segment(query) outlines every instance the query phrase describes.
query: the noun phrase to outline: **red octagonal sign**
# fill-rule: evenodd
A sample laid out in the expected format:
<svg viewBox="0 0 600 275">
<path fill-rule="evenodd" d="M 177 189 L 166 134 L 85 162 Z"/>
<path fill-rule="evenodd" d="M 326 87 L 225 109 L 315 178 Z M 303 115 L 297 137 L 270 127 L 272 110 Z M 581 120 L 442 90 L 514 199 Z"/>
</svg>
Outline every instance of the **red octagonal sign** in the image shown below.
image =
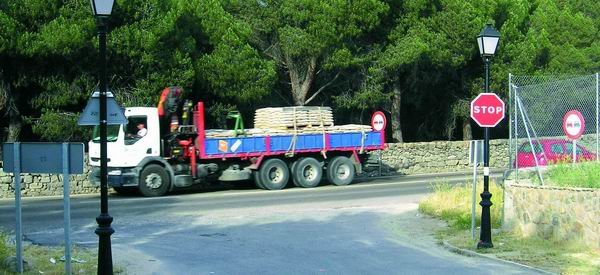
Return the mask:
<svg viewBox="0 0 600 275">
<path fill-rule="evenodd" d="M 494 127 L 504 118 L 505 112 L 505 104 L 496 94 L 492 93 L 480 93 L 471 103 L 471 109 L 470 111 L 471 117 L 479 126 L 484 127 Z"/>
</svg>

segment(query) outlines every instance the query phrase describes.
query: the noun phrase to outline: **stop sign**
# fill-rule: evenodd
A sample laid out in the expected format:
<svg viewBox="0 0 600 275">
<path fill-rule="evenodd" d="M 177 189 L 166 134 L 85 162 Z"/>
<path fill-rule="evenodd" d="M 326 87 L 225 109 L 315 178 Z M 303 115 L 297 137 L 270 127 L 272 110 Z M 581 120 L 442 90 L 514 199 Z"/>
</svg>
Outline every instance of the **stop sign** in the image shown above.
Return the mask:
<svg viewBox="0 0 600 275">
<path fill-rule="evenodd" d="M 494 127 L 504 118 L 505 112 L 505 104 L 496 94 L 492 93 L 480 93 L 471 103 L 471 111 L 470 109 L 471 118 L 481 127 Z"/>
</svg>

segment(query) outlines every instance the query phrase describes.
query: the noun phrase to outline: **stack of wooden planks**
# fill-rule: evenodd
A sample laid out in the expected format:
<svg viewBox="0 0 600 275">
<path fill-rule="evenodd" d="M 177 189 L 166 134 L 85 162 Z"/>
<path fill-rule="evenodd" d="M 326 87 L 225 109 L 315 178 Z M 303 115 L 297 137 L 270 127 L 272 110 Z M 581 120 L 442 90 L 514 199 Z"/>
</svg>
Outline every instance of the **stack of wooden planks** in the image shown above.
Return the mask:
<svg viewBox="0 0 600 275">
<path fill-rule="evenodd" d="M 254 124 L 256 128 L 277 129 L 282 130 L 295 129 L 297 130 L 304 127 L 324 127 L 333 126 L 334 124 L 332 111 L 330 107 L 298 106 L 300 107 L 281 107 L 263 108 L 256 110 Z"/>
<path fill-rule="evenodd" d="M 331 108 L 325 107 L 299 106 L 301 107 L 275 107 L 258 109 L 255 113 L 255 128 L 245 130 L 243 134 L 238 134 L 237 136 L 251 137 L 254 136 L 272 136 L 285 135 L 308 134 L 343 133 L 356 132 L 360 132 L 364 133 L 373 131 L 371 127 L 367 125 L 348 124 L 348 125 L 334 125 L 333 116 Z M 207 138 L 227 138 L 236 137 L 235 130 L 230 130 L 210 129 L 205 132 Z"/>
</svg>

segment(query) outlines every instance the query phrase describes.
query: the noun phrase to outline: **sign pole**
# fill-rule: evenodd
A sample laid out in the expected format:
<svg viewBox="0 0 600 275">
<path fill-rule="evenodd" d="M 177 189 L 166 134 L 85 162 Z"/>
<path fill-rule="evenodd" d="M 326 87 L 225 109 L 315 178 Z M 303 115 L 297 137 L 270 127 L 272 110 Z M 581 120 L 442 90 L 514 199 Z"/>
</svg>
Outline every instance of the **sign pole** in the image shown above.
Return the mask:
<svg viewBox="0 0 600 275">
<path fill-rule="evenodd" d="M 474 150 L 472 150 L 474 153 L 473 160 L 473 174 L 472 191 L 471 224 L 471 228 L 472 238 L 474 239 L 476 238 L 475 231 L 475 226 L 476 204 L 476 200 L 477 178 L 477 166 L 479 161 L 478 156 L 478 144 L 479 142 L 473 140 L 472 142 Z"/>
<path fill-rule="evenodd" d="M 573 164 L 577 163 L 576 162 L 576 156 L 577 158 L 576 152 L 576 139 L 573 139 L 573 151 L 572 149 L 573 153 L 572 151 L 573 157 L 572 157 L 573 159 Z"/>
<path fill-rule="evenodd" d="M 65 273 L 71 275 L 71 242 L 70 233 L 71 225 L 70 218 L 71 220 L 70 210 L 70 195 L 69 172 L 69 143 L 63 143 L 62 149 L 63 183 L 63 189 L 64 211 L 64 225 L 65 247 Z"/>
<path fill-rule="evenodd" d="M 493 247 L 491 236 L 491 225 L 490 208 L 492 205 L 491 199 L 492 195 L 489 191 L 489 126 L 484 126 L 484 189 L 480 196 L 482 199 L 480 203 L 482 207 L 481 225 L 480 236 L 480 240 L 477 245 L 477 248 L 489 248 Z M 485 67 L 485 92 L 489 94 L 489 74 L 490 58 L 486 57 L 484 61 Z M 502 102 L 502 117 L 504 117 L 504 106 Z"/>
<path fill-rule="evenodd" d="M 22 244 L 22 221 L 21 188 L 21 179 L 20 175 L 21 171 L 20 162 L 20 143 L 16 141 L 13 145 L 14 170 L 13 172 L 14 176 L 15 188 L 16 219 L 15 233 L 16 235 L 16 250 L 17 272 L 23 273 L 23 262 L 22 255 L 23 251 Z"/>
<path fill-rule="evenodd" d="M 492 194 L 489 191 L 489 176 L 490 172 L 489 167 L 489 127 L 485 127 L 484 130 L 484 190 L 480 195 L 482 199 L 480 203 L 482 207 L 481 226 L 480 236 L 480 240 L 477 246 L 479 248 L 490 248 L 494 246 L 491 239 L 491 221 L 490 208 L 493 204 L 491 201 Z"/>
</svg>

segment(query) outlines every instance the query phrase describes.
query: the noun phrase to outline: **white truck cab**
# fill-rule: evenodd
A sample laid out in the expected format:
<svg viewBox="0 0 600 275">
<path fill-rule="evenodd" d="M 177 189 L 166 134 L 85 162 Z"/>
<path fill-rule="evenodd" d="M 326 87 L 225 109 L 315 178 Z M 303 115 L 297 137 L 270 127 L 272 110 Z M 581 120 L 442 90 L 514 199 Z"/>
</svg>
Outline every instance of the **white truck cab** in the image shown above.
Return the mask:
<svg viewBox="0 0 600 275">
<path fill-rule="evenodd" d="M 164 173 L 155 172 L 153 179 L 146 187 L 153 189 L 160 189 L 165 182 L 170 180 L 170 175 L 173 171 L 169 171 L 167 163 L 161 158 L 161 147 L 160 128 L 158 112 L 157 108 L 149 107 L 132 107 L 125 109 L 125 115 L 128 120 L 128 124 L 122 125 L 111 125 L 107 126 L 107 150 L 108 184 L 119 192 L 124 191 L 129 187 L 137 188 L 140 184 L 140 191 L 144 192 L 144 188 L 141 188 L 140 181 L 140 174 L 149 163 L 157 163 L 154 165 L 163 165 L 162 170 L 168 169 Z M 95 126 L 93 134 L 93 138 L 89 143 L 89 162 L 92 167 L 92 173 L 89 180 L 95 185 L 100 185 L 99 169 L 100 163 L 100 145 L 99 126 Z M 142 125 L 147 130 L 144 136 L 138 136 L 139 128 Z"/>
</svg>

